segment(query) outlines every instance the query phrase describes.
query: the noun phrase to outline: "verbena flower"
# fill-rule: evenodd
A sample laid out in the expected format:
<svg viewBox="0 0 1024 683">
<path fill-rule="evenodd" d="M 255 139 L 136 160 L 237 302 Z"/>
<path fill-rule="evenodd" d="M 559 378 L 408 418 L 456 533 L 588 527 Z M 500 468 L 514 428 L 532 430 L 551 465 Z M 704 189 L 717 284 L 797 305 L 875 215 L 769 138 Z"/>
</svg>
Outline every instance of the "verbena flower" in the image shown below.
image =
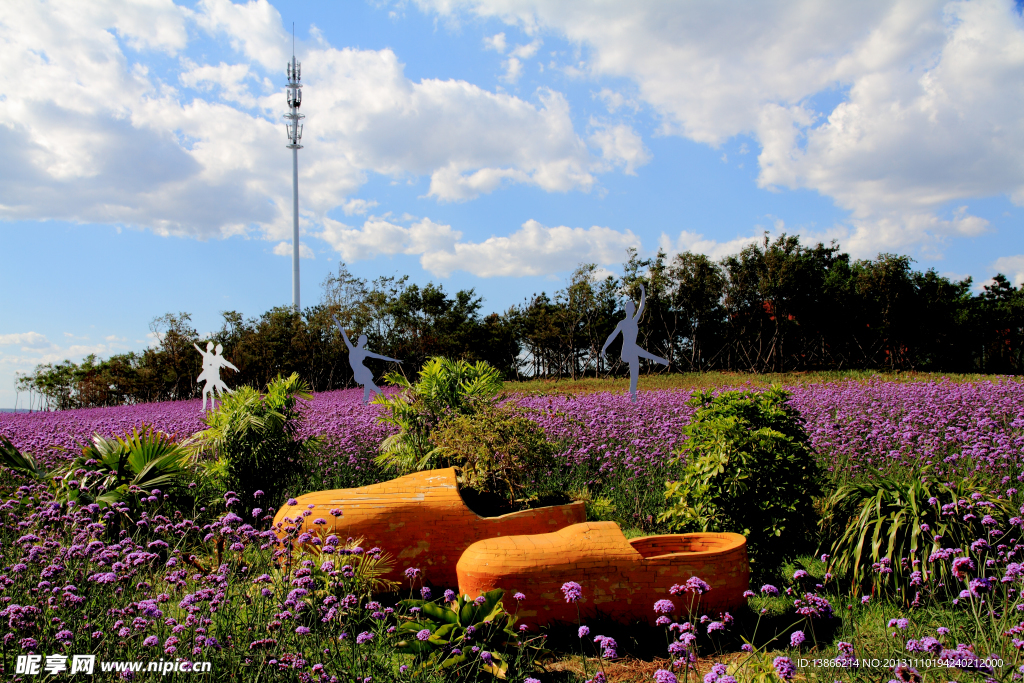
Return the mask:
<svg viewBox="0 0 1024 683">
<path fill-rule="evenodd" d="M 779 677 L 786 681 L 792 680 L 796 670 L 795 666 L 789 657 L 779 656 L 773 660 L 773 666 Z"/>
<path fill-rule="evenodd" d="M 653 609 L 655 613 L 667 615 L 673 613 L 675 610 L 675 606 L 671 600 L 662 599 L 655 602 Z"/>
<path fill-rule="evenodd" d="M 662 669 L 655 670 L 655 672 L 653 677 L 656 683 L 678 683 L 678 679 L 672 672 Z"/>
<path fill-rule="evenodd" d="M 567 603 L 577 603 L 582 597 L 582 588 L 579 583 L 570 580 L 562 585 L 561 589 Z"/>
</svg>

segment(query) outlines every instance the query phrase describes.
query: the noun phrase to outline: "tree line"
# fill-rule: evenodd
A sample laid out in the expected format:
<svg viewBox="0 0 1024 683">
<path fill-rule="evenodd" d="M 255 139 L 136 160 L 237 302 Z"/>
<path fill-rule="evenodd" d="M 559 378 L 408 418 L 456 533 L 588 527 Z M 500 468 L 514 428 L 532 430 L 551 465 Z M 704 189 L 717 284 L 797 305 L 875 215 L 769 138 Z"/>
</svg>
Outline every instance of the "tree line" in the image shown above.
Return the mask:
<svg viewBox="0 0 1024 683">
<path fill-rule="evenodd" d="M 407 277 L 381 276 L 371 281 L 354 276 L 344 264 L 324 281 L 321 302 L 298 313 L 281 306 L 249 320 L 236 311 L 223 312 L 223 327 L 209 338 L 200 338 L 187 313 L 165 314 L 150 325 L 159 342 L 154 348 L 98 359 L 41 365 L 18 381 L 18 389 L 40 395 L 48 408 L 62 409 L 198 397 L 201 357 L 193 346 L 211 340 L 224 346 L 224 356 L 240 370 L 228 377 L 230 384 L 262 386 L 280 374 L 299 373 L 317 392 L 354 386 L 346 348 L 334 322 L 335 318 L 353 335 L 366 334 L 372 351 L 403 360 L 402 369 L 411 376 L 432 356 L 488 361 L 508 378 L 608 376 L 627 372 L 618 359 L 618 340 L 603 359 L 599 350 L 624 313 L 626 300 L 639 301 L 641 283 L 648 294 L 637 343 L 669 361 L 668 367 L 649 367 L 649 371 L 688 372 L 727 370 L 758 372 L 866 369 L 1018 374 L 1024 364 L 1024 291 L 1000 274 L 976 293 L 971 279 L 953 280 L 931 269 L 920 273 L 908 256 L 881 253 L 874 259 L 854 260 L 835 244 L 802 245 L 798 236 L 781 235 L 772 241 L 768 237 L 718 261 L 692 251 L 646 258 L 629 249 L 621 274 L 601 277 L 595 264 L 581 264 L 559 291 L 537 294 L 502 313 L 483 314 L 483 300 L 471 289 L 448 294 L 440 284 L 415 285 Z"/>
</svg>

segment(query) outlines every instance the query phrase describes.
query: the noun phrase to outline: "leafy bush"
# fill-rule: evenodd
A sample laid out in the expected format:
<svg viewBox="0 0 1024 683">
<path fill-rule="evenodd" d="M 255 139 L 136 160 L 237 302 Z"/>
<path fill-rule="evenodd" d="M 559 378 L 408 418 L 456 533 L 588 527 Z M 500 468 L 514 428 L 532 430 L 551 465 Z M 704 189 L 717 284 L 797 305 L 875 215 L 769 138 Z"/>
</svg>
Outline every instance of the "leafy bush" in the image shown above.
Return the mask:
<svg viewBox="0 0 1024 683">
<path fill-rule="evenodd" d="M 822 526 L 826 545 L 831 541 L 831 573 L 850 580 L 852 592 L 871 582 L 876 592 L 906 591 L 913 572 L 920 572 L 920 583 L 955 585 L 946 553 L 938 552 L 943 548 L 966 548 L 976 539 L 986 537 L 986 525 L 1004 527 L 1015 512 L 1010 500 L 997 497 L 972 478 L 949 484 L 936 481 L 927 466 L 920 477 L 906 480 L 888 477 L 862 483 L 848 483 L 839 487 L 827 500 Z M 992 524 L 983 523 L 987 514 Z"/>
<path fill-rule="evenodd" d="M 737 532 L 746 536 L 753 571 L 757 575 L 765 575 L 806 550 L 813 550 L 816 525 L 814 497 L 820 494 L 821 471 L 816 462 L 799 414 L 788 402 L 789 393 L 776 385 L 762 392 L 732 390 L 715 396 L 711 391 L 694 391 L 688 404 L 697 409 L 692 421 L 683 431 L 688 438 L 676 452 L 674 462 L 683 464 L 679 481 L 666 482 L 665 495 L 670 507 L 659 517 L 676 530 Z"/>
<path fill-rule="evenodd" d="M 542 428 L 513 406 L 485 406 L 478 411 L 470 415 L 455 414 L 444 420 L 429 438 L 435 448 L 435 462 L 444 466 L 457 466 L 460 471 L 460 483 L 465 487 L 483 493 L 500 495 L 516 509 L 527 506 L 526 494 L 536 479 L 543 479 L 543 473 L 555 467 L 554 446 L 546 438 Z"/>
<path fill-rule="evenodd" d="M 279 377 L 268 384 L 265 396 L 250 387 L 242 387 L 223 397 L 218 410 L 210 412 L 206 418 L 207 429 L 194 435 L 191 445 L 197 458 L 203 460 L 207 473 L 221 481 L 221 488 L 238 493 L 244 507 L 251 509 L 255 504 L 254 492 L 262 489 L 269 504 L 278 504 L 290 480 L 302 470 L 303 460 L 316 443 L 313 439 L 302 440 L 298 435 L 299 420 L 298 400 L 312 398 L 309 387 L 294 373 L 286 378 Z"/>
<path fill-rule="evenodd" d="M 388 384 L 402 388 L 396 395 L 378 395 L 373 402 L 383 406 L 388 412 L 379 418 L 383 422 L 397 427 L 399 432 L 388 437 L 381 443 L 377 464 L 402 474 L 442 466 L 436 447 L 430 441 L 431 432 L 448 416 L 472 414 L 495 401 L 503 386 L 500 372 L 483 361 L 471 364 L 466 361 L 435 357 L 427 361 L 414 385 L 402 374 L 391 372 L 384 377 Z"/>
<path fill-rule="evenodd" d="M 506 678 L 510 664 L 519 664 L 519 668 L 529 672 L 536 656 L 542 650 L 535 644 L 543 638 L 524 639 L 523 643 L 513 627 L 517 618 L 504 610 L 502 602 L 504 590 L 496 589 L 485 593 L 476 601 L 462 595 L 447 605 L 424 600 L 405 600 L 400 604 L 409 610 L 416 609 L 416 618 L 403 624 L 398 631 L 401 640 L 395 645 L 398 652 L 414 654 L 421 674 L 431 670 L 454 671 L 472 661 L 475 652 L 471 647 L 491 652 L 490 660 L 484 663 L 483 669 L 499 678 Z M 508 657 L 507 652 L 514 653 L 520 657 Z"/>
</svg>

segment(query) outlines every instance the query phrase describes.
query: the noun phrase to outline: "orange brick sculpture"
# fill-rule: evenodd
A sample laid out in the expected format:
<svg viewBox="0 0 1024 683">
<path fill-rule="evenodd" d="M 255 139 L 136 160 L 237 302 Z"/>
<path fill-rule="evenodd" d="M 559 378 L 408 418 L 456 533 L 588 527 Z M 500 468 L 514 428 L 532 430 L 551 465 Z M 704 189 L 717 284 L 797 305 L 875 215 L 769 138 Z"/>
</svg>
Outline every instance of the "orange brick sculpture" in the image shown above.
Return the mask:
<svg viewBox="0 0 1024 683">
<path fill-rule="evenodd" d="M 749 588 L 749 566 L 744 536 L 733 533 L 697 533 L 642 537 L 628 541 L 614 522 L 592 522 L 573 525 L 552 533 L 494 538 L 479 541 L 468 547 L 457 564 L 459 591 L 472 597 L 495 588 L 526 593 L 526 599 L 519 607 L 518 616 L 526 623 L 541 625 L 554 621 L 576 622 L 578 606 L 584 618 L 601 615 L 620 621 L 643 620 L 653 623 L 657 616 L 651 608 L 658 599 L 672 599 L 678 616 L 687 614 L 692 594 L 669 595 L 670 587 L 697 576 L 712 586 L 692 607 L 698 614 L 707 613 L 713 617 L 724 611 L 735 609 L 747 603 L 742 593 Z M 560 589 L 569 580 L 582 584 L 584 600 L 576 605 L 567 603 Z"/>
<path fill-rule="evenodd" d="M 297 506 L 284 505 L 275 517 L 275 527 L 280 537 L 307 509 L 311 514 L 304 518 L 303 529 L 320 529 L 325 535 L 332 533 L 342 538 L 363 538 L 367 548 L 378 546 L 398 559 L 387 578 L 402 582 L 404 568 L 415 567 L 421 569 L 425 581 L 436 586 L 453 587 L 457 584 L 456 564 L 465 549 L 480 539 L 513 535 L 542 534 L 585 521 L 585 504 L 581 502 L 526 510 L 493 517 L 481 517 L 467 507 L 459 493 L 455 468 L 415 473 L 386 482 L 359 488 L 322 491 L 306 494 L 296 499 Z M 341 509 L 340 518 L 329 514 L 332 509 Z M 317 519 L 325 520 L 326 524 L 314 525 Z"/>
</svg>

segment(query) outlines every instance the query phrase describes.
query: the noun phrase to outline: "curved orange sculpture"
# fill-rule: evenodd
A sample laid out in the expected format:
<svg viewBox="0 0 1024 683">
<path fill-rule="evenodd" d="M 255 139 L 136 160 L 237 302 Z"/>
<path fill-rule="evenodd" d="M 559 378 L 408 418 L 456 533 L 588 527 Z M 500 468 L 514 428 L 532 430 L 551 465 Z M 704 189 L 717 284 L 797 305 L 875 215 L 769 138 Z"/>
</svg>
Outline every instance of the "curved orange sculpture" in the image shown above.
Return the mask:
<svg viewBox="0 0 1024 683">
<path fill-rule="evenodd" d="M 552 533 L 530 536 L 513 536 L 483 540 L 468 547 L 457 564 L 459 591 L 472 596 L 497 588 L 525 593 L 527 598 L 520 606 L 518 616 L 528 623 L 543 625 L 553 621 L 576 622 L 578 605 L 584 618 L 599 614 L 617 620 L 643 620 L 653 624 L 658 615 L 653 612 L 653 605 L 659 599 L 671 599 L 678 615 L 687 615 L 692 594 L 669 595 L 672 584 L 684 584 L 689 577 L 700 577 L 712 587 L 692 607 L 697 614 L 707 613 L 712 616 L 747 604 L 743 594 L 749 583 L 749 565 L 744 536 L 733 533 L 698 533 L 642 537 L 628 541 L 614 522 L 592 522 L 573 525 Z M 574 605 L 566 602 L 560 588 L 569 580 L 582 584 L 584 600 Z"/>
<path fill-rule="evenodd" d="M 422 570 L 424 582 L 438 586 L 456 586 L 456 564 L 465 549 L 480 539 L 525 534 L 542 534 L 585 521 L 586 514 L 584 502 L 526 510 L 493 517 L 482 517 L 468 508 L 459 494 L 455 468 L 415 473 L 386 482 L 359 488 L 321 491 L 297 497 L 295 506 L 283 506 L 274 517 L 275 529 L 280 537 L 307 509 L 312 513 L 304 518 L 303 528 L 310 530 L 315 528 L 325 535 L 333 533 L 342 538 L 364 538 L 367 547 L 378 546 L 398 559 L 387 579 L 402 581 L 404 569 L 411 566 Z M 341 509 L 340 518 L 329 514 L 333 509 Z M 321 525 L 313 525 L 317 519 L 327 522 Z"/>
</svg>

